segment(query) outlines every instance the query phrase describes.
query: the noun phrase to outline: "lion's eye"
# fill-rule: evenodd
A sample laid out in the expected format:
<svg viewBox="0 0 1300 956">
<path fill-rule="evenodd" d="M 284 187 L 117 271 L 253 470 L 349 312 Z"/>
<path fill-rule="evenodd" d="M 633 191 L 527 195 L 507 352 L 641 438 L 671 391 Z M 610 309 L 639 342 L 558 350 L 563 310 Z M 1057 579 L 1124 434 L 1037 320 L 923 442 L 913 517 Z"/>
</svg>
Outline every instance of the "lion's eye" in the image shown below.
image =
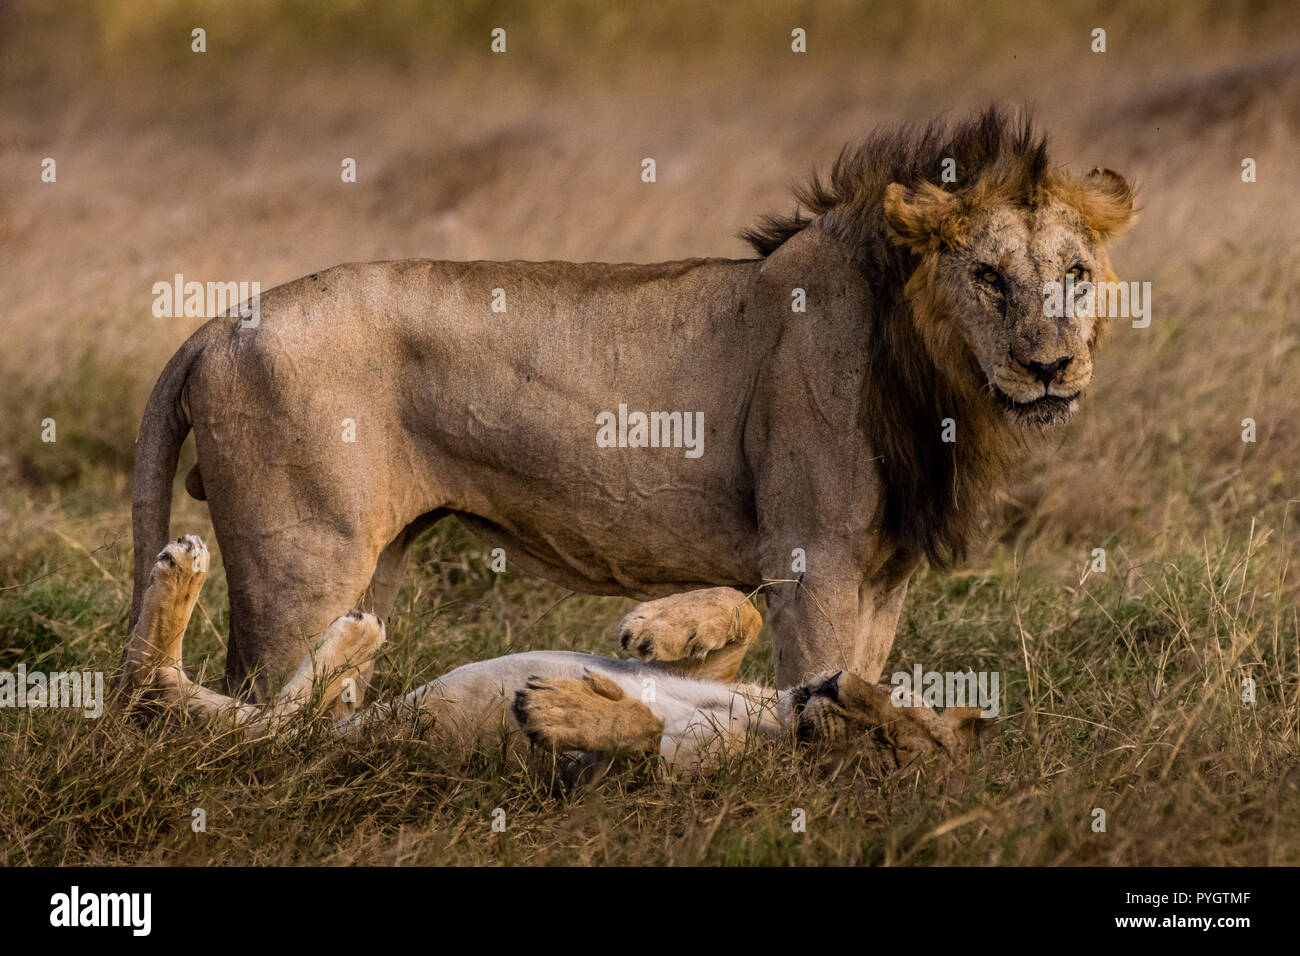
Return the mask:
<svg viewBox="0 0 1300 956">
<path fill-rule="evenodd" d="M 1089 281 L 1090 273 L 1088 269 L 1080 264 L 1076 264 L 1069 269 L 1066 274 L 1067 278 L 1071 278 L 1075 284 Z"/>
<path fill-rule="evenodd" d="M 979 268 L 977 275 L 978 279 L 985 284 L 994 287 L 1000 287 L 1003 282 L 1003 276 L 999 271 L 989 266 Z"/>
</svg>

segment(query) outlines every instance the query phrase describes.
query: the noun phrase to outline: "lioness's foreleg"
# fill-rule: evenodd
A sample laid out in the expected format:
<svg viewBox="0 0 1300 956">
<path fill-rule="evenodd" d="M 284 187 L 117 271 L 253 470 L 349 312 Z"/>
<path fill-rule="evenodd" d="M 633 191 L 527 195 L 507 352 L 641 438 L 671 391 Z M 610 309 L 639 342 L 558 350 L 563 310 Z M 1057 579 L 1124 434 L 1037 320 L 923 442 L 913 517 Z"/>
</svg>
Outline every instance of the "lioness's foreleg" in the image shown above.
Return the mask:
<svg viewBox="0 0 1300 956">
<path fill-rule="evenodd" d="M 629 697 L 615 681 L 596 671 L 588 670 L 582 679 L 536 677 L 529 679 L 524 688 L 516 692 L 512 708 L 520 727 L 534 743 L 558 751 L 652 754 L 658 752 L 664 729 L 663 723 L 642 701 Z"/>
<path fill-rule="evenodd" d="M 619 622 L 618 637 L 621 648 L 643 662 L 683 676 L 726 682 L 735 680 L 742 660 L 762 628 L 762 618 L 746 595 L 732 588 L 719 587 L 689 591 L 639 604 Z"/>
</svg>

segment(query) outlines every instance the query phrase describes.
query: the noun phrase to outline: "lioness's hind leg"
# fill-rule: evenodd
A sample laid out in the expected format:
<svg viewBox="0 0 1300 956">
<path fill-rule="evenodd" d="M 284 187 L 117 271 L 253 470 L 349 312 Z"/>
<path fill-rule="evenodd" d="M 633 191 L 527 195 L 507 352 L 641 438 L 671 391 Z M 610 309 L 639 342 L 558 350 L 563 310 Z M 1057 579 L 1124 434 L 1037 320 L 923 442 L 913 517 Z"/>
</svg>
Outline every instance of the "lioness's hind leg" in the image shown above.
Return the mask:
<svg viewBox="0 0 1300 956">
<path fill-rule="evenodd" d="M 642 701 L 628 697 L 619 685 L 607 676 L 588 670 L 583 679 L 532 677 L 516 695 L 511 710 L 521 728 L 534 743 L 559 751 L 626 753 L 657 753 L 663 732 L 663 724 Z"/>
<path fill-rule="evenodd" d="M 133 628 L 123 655 L 123 680 L 128 689 L 139 689 L 168 708 L 207 723 L 243 728 L 257 734 L 277 732 L 292 715 L 315 700 L 323 707 L 340 698 L 351 680 L 360 700 L 361 671 L 384 640 L 384 628 L 376 616 L 355 611 L 334 620 L 324 631 L 311 653 L 266 708 L 247 704 L 194 683 L 184 672 L 182 657 L 184 634 L 209 566 L 209 554 L 201 538 L 189 534 L 167 545 L 155 561 L 143 599 L 140 617 Z"/>
<path fill-rule="evenodd" d="M 142 602 L 141 613 L 129 637 L 123 656 L 123 680 L 127 688 L 151 685 L 159 669 L 180 667 L 183 638 L 209 567 L 209 553 L 203 541 L 197 535 L 186 535 L 166 545 L 156 558 Z"/>
<path fill-rule="evenodd" d="M 321 710 L 341 710 L 346 713 L 356 709 L 362 701 L 372 668 L 372 660 L 385 640 L 385 630 L 382 622 L 374 615 L 354 610 L 335 619 L 316 642 L 315 646 L 277 696 L 275 705 L 283 712 L 304 707 L 314 699 Z"/>
<path fill-rule="evenodd" d="M 203 541 L 195 535 L 186 535 L 165 546 L 153 565 L 142 600 L 140 615 L 129 637 L 123 656 L 123 686 L 125 690 L 136 690 L 172 709 L 206 721 L 226 716 L 238 724 L 258 719 L 257 709 L 193 683 L 185 673 L 182 664 L 183 637 L 209 566 L 209 554 Z"/>
<path fill-rule="evenodd" d="M 761 615 L 743 593 L 731 588 L 717 587 L 686 592 L 639 604 L 619 622 L 618 635 L 620 647 L 640 660 L 684 676 L 727 682 L 734 680 L 747 650 L 757 637 L 762 627 Z"/>
</svg>

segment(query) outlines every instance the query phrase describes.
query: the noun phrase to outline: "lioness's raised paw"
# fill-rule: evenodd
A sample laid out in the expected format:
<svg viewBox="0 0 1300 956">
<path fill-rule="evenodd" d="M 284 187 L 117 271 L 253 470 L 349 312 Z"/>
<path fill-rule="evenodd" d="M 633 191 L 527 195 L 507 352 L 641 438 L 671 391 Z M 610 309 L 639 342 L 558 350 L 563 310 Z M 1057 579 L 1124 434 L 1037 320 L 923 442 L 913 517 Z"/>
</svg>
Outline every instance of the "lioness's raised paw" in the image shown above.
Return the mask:
<svg viewBox="0 0 1300 956">
<path fill-rule="evenodd" d="M 623 650 L 642 661 L 675 666 L 668 668 L 695 676 L 725 681 L 733 678 L 748 647 L 756 638 L 762 627 L 761 616 L 745 595 L 735 589 L 719 587 L 686 592 L 639 604 L 619 622 L 618 639 Z"/>
<path fill-rule="evenodd" d="M 641 700 L 629 698 L 618 684 L 604 675 L 589 670 L 582 679 L 531 677 L 515 695 L 512 712 L 521 729 L 535 744 L 558 751 L 571 751 L 650 754 L 658 751 L 664 725 Z"/>
<path fill-rule="evenodd" d="M 148 685 L 159 668 L 179 668 L 184 633 L 209 568 L 210 557 L 205 543 L 197 535 L 185 535 L 166 545 L 158 555 L 152 568 L 142 604 L 142 613 L 130 637 L 123 656 L 123 676 L 128 686 Z"/>
<path fill-rule="evenodd" d="M 185 535 L 166 545 L 156 558 L 150 577 L 150 584 L 185 586 L 196 579 L 200 582 L 209 570 L 210 556 L 206 545 L 198 535 Z"/>
<path fill-rule="evenodd" d="M 337 712 L 341 715 L 352 711 L 363 702 L 369 675 L 371 662 L 386 639 L 386 632 L 382 621 L 375 615 L 354 610 L 335 619 L 324 631 L 311 652 L 281 691 L 281 699 L 297 706 L 305 704 L 315 693 L 322 708 Z"/>
<path fill-rule="evenodd" d="M 316 648 L 317 665 L 338 668 L 357 665 L 372 658 L 386 639 L 386 631 L 383 623 L 376 615 L 354 610 L 335 619 L 324 632 Z"/>
</svg>

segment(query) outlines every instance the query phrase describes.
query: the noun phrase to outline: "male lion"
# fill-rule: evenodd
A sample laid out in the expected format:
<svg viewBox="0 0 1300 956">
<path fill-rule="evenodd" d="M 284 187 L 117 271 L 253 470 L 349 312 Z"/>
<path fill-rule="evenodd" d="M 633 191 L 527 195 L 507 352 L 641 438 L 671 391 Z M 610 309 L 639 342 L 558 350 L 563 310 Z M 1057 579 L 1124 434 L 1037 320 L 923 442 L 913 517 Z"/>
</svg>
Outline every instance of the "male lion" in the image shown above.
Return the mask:
<svg viewBox="0 0 1300 956">
<path fill-rule="evenodd" d="M 185 487 L 208 503 L 227 573 L 232 614 L 225 686 L 264 702 L 330 622 L 354 608 L 388 616 L 411 542 L 438 520 L 453 514 L 522 569 L 584 592 L 650 599 L 709 589 L 648 607 L 620 630 L 623 647 L 642 660 L 689 658 L 718 649 L 716 621 L 736 606 L 715 589 L 764 590 L 780 689 L 844 670 L 874 685 L 890 651 L 910 574 L 923 558 L 941 564 L 957 559 L 1024 439 L 1071 418 L 1092 375 L 1092 351 L 1106 323 L 1076 310 L 1068 318 L 1044 315 L 1043 285 L 1068 278 L 1113 280 L 1105 244 L 1133 218 L 1133 192 L 1120 175 L 1101 169 L 1080 180 L 1048 166 L 1045 139 L 992 109 L 962 124 L 879 130 L 798 195 L 807 212 L 771 219 L 746 234 L 760 259 L 702 259 L 656 264 L 405 261 L 343 265 L 280 286 L 261 296 L 259 323 L 219 317 L 201 327 L 166 365 L 144 411 L 135 470 L 133 518 L 135 573 L 131 626 L 139 619 L 155 556 L 167 542 L 172 485 L 180 443 L 193 428 L 198 462 Z M 596 442 L 598 424 L 619 408 L 682 411 L 683 422 L 702 421 L 697 457 L 634 430 L 620 448 Z M 946 159 L 955 160 L 957 183 L 940 182 Z"/>
</svg>

